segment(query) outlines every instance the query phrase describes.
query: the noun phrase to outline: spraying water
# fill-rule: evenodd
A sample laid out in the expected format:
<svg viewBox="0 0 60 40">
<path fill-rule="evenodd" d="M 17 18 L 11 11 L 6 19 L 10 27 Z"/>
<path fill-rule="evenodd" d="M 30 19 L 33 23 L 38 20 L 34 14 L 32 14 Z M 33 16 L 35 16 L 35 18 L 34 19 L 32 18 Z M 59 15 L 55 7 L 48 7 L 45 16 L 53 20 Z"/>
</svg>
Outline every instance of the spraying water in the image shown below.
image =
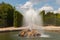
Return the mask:
<svg viewBox="0 0 60 40">
<path fill-rule="evenodd" d="M 39 13 L 36 12 L 34 9 L 31 8 L 26 12 L 24 16 L 24 24 L 25 26 L 29 26 L 29 28 L 34 29 L 35 28 L 35 29 L 40 29 L 40 27 L 38 27 L 38 26 L 42 26 L 42 20 L 41 20 L 41 16 L 39 15 Z M 34 26 L 37 26 L 37 27 L 34 27 Z M 37 26 L 37 25 L 39 25 Z"/>
<path fill-rule="evenodd" d="M 30 1 L 28 6 L 28 2 L 22 7 L 23 9 L 28 9 L 27 11 L 25 10 L 25 12 L 23 16 L 25 17 L 23 18 L 23 26 L 28 27 L 30 31 L 31 30 L 30 33 L 28 33 L 29 31 L 26 33 L 26 31 L 25 32 L 26 34 L 30 35 L 30 33 L 32 33 L 34 36 L 36 33 L 35 30 L 39 33 L 37 33 L 39 35 L 40 34 L 40 35 L 43 35 L 41 37 L 45 36 L 44 37 L 48 35 L 44 35 L 44 31 L 42 27 L 43 25 L 42 25 L 42 16 L 32 7 L 31 3 L 32 4 Z M 33 29 L 36 29 L 33 31 Z M 31 32 L 31 31 L 33 31 L 33 32 Z M 35 32 L 35 34 L 33 32 Z M 31 8 L 30 5 L 31 5 Z"/>
<path fill-rule="evenodd" d="M 42 24 L 42 19 L 40 14 L 38 13 L 37 12 L 37 11 L 32 8 L 31 8 L 24 14 L 23 23 L 24 26 L 29 28 L 30 30 L 35 29 L 39 32 L 40 32 L 41 35 L 43 33 Z"/>
<path fill-rule="evenodd" d="M 41 36 L 39 37 L 48 37 L 48 35 L 44 35 L 44 31 L 42 27 L 43 26 L 42 23 L 42 18 L 40 14 L 36 12 L 33 8 L 30 8 L 24 15 L 23 22 L 23 26 L 30 28 L 28 29 L 32 31 L 34 28 L 37 32 L 38 35 L 38 32 Z M 33 33 L 32 32 L 32 34 L 33 34 Z M 29 35 L 29 34 L 28 33 L 28 35 Z"/>
</svg>

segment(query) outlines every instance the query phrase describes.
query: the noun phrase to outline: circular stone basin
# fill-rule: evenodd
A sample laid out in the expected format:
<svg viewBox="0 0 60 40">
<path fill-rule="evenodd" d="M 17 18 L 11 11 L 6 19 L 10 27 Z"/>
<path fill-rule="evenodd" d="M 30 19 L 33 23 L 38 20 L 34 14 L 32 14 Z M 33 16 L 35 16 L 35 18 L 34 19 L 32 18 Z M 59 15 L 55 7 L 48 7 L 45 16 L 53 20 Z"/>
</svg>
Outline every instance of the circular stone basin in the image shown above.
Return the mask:
<svg viewBox="0 0 60 40">
<path fill-rule="evenodd" d="M 29 30 L 24 30 L 20 31 L 19 36 L 22 37 L 38 37 L 42 35 L 38 32 L 39 31 L 32 29 L 34 30 L 31 30 L 27 29 Z"/>
</svg>

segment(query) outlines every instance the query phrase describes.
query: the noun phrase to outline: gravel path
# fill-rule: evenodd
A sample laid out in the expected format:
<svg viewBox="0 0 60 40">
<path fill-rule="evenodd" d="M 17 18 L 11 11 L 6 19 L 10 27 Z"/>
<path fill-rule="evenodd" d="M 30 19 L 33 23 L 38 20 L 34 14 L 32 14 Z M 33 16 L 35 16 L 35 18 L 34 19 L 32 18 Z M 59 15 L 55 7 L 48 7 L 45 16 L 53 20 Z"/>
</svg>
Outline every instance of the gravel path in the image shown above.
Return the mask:
<svg viewBox="0 0 60 40">
<path fill-rule="evenodd" d="M 23 27 L 17 27 L 19 28 L 12 27 L 9 27 L 5 28 L 0 28 L 0 32 L 7 31 L 11 31 L 18 30 L 27 29 L 29 28 Z M 45 30 L 60 30 L 60 27 L 51 26 L 47 26 L 42 28 Z"/>
</svg>

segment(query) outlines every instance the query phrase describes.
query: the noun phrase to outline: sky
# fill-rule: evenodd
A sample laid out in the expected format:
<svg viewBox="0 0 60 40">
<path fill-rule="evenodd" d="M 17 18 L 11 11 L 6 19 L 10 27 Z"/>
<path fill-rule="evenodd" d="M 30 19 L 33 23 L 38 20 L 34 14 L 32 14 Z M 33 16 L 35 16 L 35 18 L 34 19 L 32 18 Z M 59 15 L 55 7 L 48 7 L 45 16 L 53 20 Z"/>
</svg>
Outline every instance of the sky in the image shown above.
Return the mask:
<svg viewBox="0 0 60 40">
<path fill-rule="evenodd" d="M 11 4 L 11 5 L 16 7 L 17 10 L 21 9 L 22 6 L 24 9 L 27 9 L 25 8 L 24 7 L 30 8 L 31 7 L 33 7 L 35 9 L 44 10 L 42 9 L 46 10 L 46 9 L 50 11 L 50 10 L 54 10 L 54 12 L 60 11 L 60 0 L 0 0 L 0 3 L 4 2 L 7 3 Z"/>
</svg>

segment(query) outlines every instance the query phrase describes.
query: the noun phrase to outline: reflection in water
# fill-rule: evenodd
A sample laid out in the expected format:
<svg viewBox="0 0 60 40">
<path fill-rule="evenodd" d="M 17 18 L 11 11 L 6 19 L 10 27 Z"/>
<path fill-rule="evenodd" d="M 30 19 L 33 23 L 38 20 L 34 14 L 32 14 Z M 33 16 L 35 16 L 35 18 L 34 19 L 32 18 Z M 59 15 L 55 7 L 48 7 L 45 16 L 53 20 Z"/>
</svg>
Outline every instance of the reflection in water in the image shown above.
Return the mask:
<svg viewBox="0 0 60 40">
<path fill-rule="evenodd" d="M 27 39 L 20 39 L 23 40 L 42 40 L 40 39 L 34 38 L 31 38 Z"/>
<path fill-rule="evenodd" d="M 18 34 L 20 32 L 8 32 L 6 33 L 0 33 L 0 40 L 60 40 L 60 34 L 58 33 L 54 33 L 48 32 L 44 33 L 50 35 L 49 39 L 48 37 L 43 37 L 31 38 L 27 38 L 19 37 Z"/>
<path fill-rule="evenodd" d="M 0 33 L 0 40 L 12 40 L 10 33 Z"/>
</svg>

